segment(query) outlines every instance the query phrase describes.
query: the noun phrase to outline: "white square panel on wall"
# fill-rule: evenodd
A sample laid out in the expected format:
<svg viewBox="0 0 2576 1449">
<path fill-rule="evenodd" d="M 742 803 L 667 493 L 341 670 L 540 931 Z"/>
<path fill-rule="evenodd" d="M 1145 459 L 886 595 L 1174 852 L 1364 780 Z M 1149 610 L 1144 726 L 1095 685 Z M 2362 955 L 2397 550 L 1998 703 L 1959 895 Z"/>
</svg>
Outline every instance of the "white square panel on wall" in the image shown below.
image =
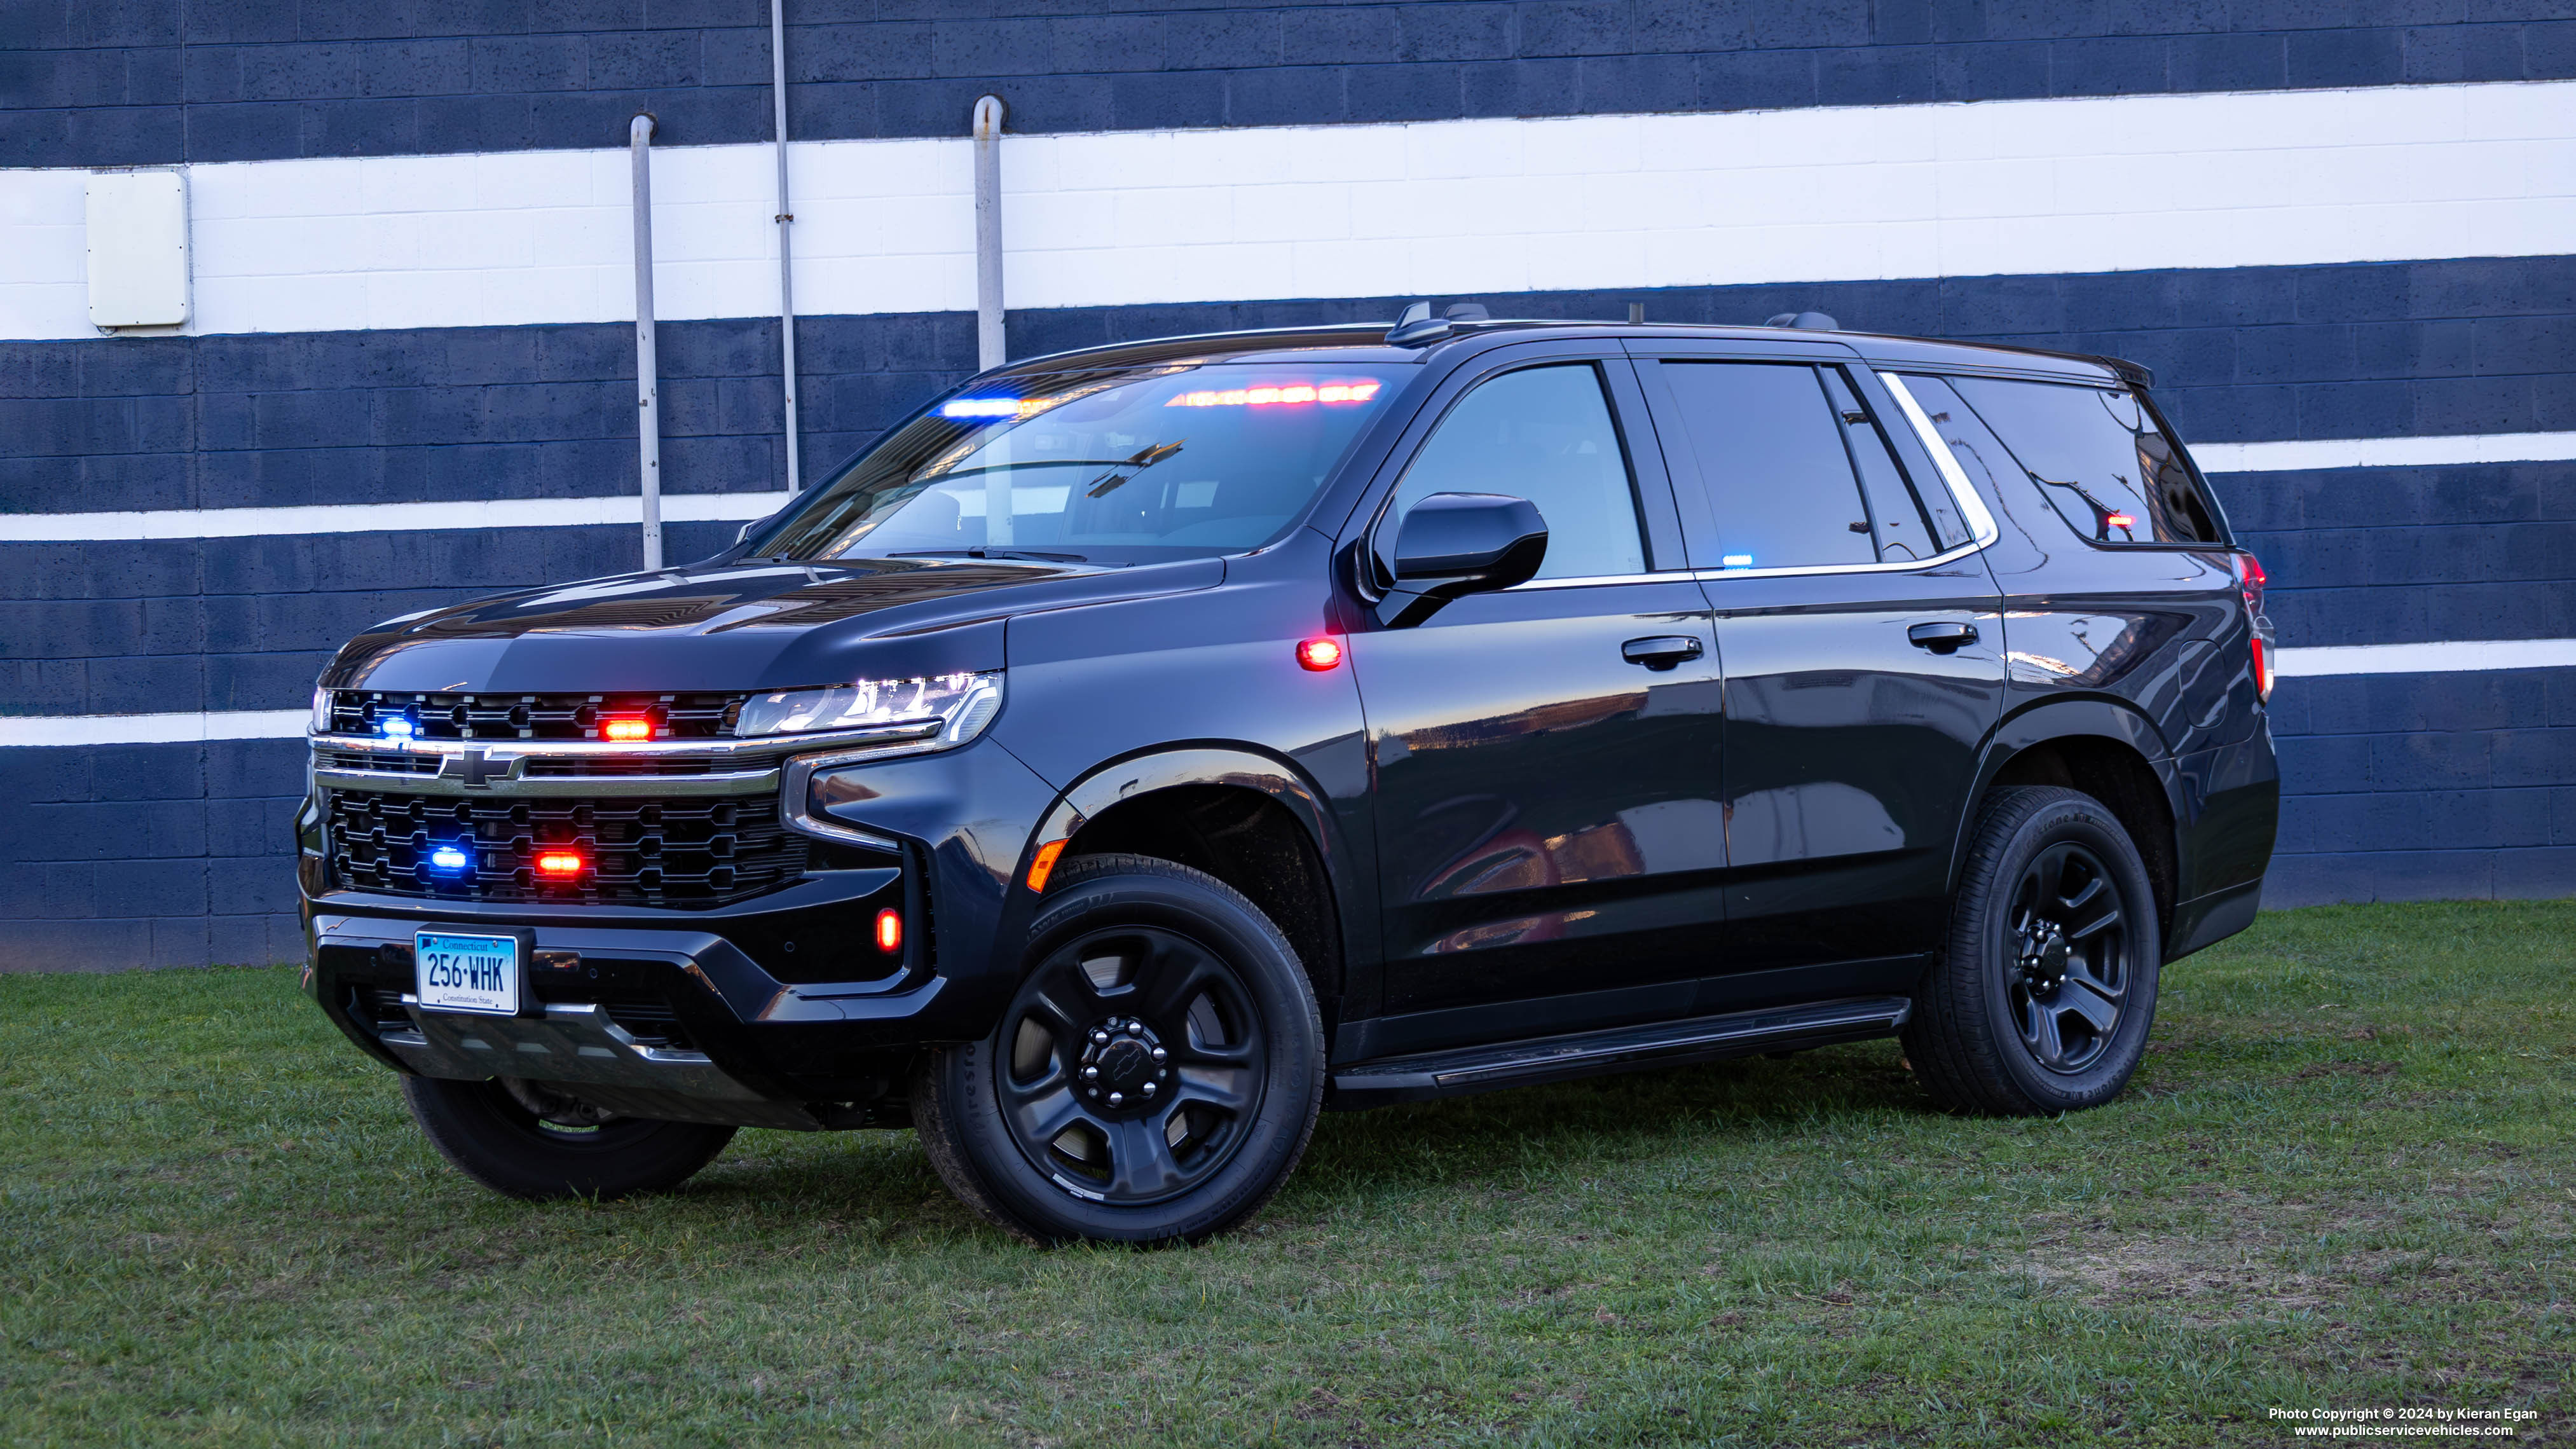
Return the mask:
<svg viewBox="0 0 2576 1449">
<path fill-rule="evenodd" d="M 188 234 L 185 177 L 175 170 L 96 173 L 87 178 L 86 221 L 89 320 L 101 329 L 181 325 L 186 321 L 188 302 Z"/>
</svg>

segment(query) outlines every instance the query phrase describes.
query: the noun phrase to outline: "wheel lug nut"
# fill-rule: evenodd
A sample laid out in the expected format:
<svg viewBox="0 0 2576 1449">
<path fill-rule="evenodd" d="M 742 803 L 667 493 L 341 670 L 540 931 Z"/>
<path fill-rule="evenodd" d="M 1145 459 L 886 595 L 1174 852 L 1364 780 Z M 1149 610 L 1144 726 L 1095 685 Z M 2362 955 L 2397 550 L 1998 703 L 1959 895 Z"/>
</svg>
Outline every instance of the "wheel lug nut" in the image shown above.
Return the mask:
<svg viewBox="0 0 2576 1449">
<path fill-rule="evenodd" d="M 1092 1041 L 1096 1044 L 1106 1044 L 1110 1038 L 1109 1032 L 1105 1030 L 1095 1030 L 1091 1035 Z"/>
<path fill-rule="evenodd" d="M 1151 1050 L 1152 1059 L 1159 1063 L 1168 1059 L 1168 1050 L 1158 1046 Z"/>
<path fill-rule="evenodd" d="M 1156 1093 L 1157 1087 L 1154 1082 L 1148 1081 L 1141 1086 L 1140 1091 L 1145 1098 L 1152 1098 Z"/>
<path fill-rule="evenodd" d="M 1114 1107 L 1123 1105 L 1124 1097 L 1122 1093 L 1113 1091 L 1108 1098 L 1109 1104 Z"/>
<path fill-rule="evenodd" d="M 1082 1070 L 1082 1076 L 1087 1080 L 1094 1080 L 1099 1076 L 1098 1066 L 1085 1066 Z"/>
</svg>

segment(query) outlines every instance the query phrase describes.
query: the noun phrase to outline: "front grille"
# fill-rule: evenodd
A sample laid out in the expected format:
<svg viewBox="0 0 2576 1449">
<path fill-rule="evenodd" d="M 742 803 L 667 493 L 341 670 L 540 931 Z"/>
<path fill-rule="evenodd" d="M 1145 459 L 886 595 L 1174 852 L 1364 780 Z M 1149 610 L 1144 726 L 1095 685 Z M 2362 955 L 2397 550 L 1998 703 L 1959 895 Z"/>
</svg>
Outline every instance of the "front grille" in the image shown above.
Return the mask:
<svg viewBox="0 0 2576 1449">
<path fill-rule="evenodd" d="M 422 693 L 332 690 L 328 734 L 379 735 L 387 718 L 410 719 L 417 738 L 457 740 L 597 740 L 601 718 L 638 716 L 653 721 L 653 739 L 728 738 L 747 693 L 552 693 Z"/>
<path fill-rule="evenodd" d="M 368 790 L 324 791 L 332 863 L 338 880 L 348 888 L 430 899 L 566 905 L 614 904 L 703 909 L 744 899 L 797 879 L 806 867 L 806 839 L 783 827 L 775 794 L 707 797 L 451 797 Z M 533 863 L 541 847 L 577 848 L 589 865 L 578 877 L 562 881 L 537 878 Z M 449 874 L 430 869 L 430 853 L 441 845 L 456 845 L 472 855 L 472 867 Z"/>
</svg>

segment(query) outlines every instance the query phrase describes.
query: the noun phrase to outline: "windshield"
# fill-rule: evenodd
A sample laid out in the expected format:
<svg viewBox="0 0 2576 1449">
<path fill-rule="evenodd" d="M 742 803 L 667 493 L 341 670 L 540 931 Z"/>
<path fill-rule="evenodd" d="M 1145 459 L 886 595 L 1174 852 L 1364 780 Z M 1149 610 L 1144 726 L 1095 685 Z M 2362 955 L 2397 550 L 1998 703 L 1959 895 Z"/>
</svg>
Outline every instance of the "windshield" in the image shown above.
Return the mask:
<svg viewBox="0 0 2576 1449">
<path fill-rule="evenodd" d="M 1148 368 L 1017 377 L 971 389 L 929 409 L 814 490 L 811 500 L 761 531 L 750 547 L 755 554 L 799 560 L 924 556 L 1015 557 L 1116 564 L 1239 552 L 1263 545 L 1300 515 L 1366 421 L 1391 400 L 1396 376 L 1379 368 L 1186 363 Z"/>
</svg>

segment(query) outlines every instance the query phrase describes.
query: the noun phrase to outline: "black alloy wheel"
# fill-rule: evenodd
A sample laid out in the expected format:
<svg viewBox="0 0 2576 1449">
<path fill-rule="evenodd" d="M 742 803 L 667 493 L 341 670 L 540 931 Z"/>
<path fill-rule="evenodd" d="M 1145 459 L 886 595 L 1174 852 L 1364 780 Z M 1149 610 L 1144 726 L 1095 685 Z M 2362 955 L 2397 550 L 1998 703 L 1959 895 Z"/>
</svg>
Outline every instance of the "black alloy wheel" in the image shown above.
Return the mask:
<svg viewBox="0 0 2576 1449">
<path fill-rule="evenodd" d="M 2119 1095 L 2143 1054 L 2153 1017 L 2160 966 L 2158 912 L 2145 864 L 2115 813 L 2094 797 L 2056 786 L 2015 786 L 1995 790 L 1985 803 L 1966 856 L 1943 957 L 1927 970 L 1902 1038 L 1917 1078 L 1937 1103 L 1952 1110 L 2002 1115 L 2048 1114 L 2098 1106 Z"/>
<path fill-rule="evenodd" d="M 1161 927 L 1112 928 L 1083 935 L 1055 949 L 1030 975 L 1005 1017 L 1002 1039 L 1010 1043 L 1009 1055 L 996 1057 L 997 1092 L 1017 1146 L 1058 1185 L 1077 1196 L 1121 1206 L 1161 1202 L 1208 1179 L 1241 1147 L 1260 1103 L 1265 1034 L 1246 985 L 1233 966 L 1197 938 Z"/>
<path fill-rule="evenodd" d="M 535 1200 L 571 1197 L 612 1198 L 673 1188 L 713 1160 L 736 1134 L 734 1127 L 618 1116 L 591 1105 L 552 1085 L 512 1078 L 469 1081 L 404 1076 L 401 1089 L 414 1118 L 441 1156 L 466 1176 L 504 1195 Z"/>
<path fill-rule="evenodd" d="M 1266 1203 L 1302 1154 L 1320 1107 L 1325 1068 L 1320 1017 L 1301 962 L 1273 923 L 1222 881 L 1169 861 L 1130 855 L 1077 856 L 1059 865 L 1032 927 L 1028 971 L 988 1038 L 931 1054 L 920 1070 L 911 1098 L 920 1138 L 936 1170 L 960 1199 L 1000 1227 L 1037 1243 L 1197 1241 L 1236 1223 Z"/>
<path fill-rule="evenodd" d="M 2099 1060 L 2115 1039 L 2127 992 L 2131 936 L 2109 865 L 2085 845 L 2068 839 L 2046 847 L 2029 862 L 2015 891 L 2012 912 L 2014 939 L 2006 991 L 2022 1041 L 2038 1064 L 2060 1074 L 2079 1074 Z"/>
</svg>

